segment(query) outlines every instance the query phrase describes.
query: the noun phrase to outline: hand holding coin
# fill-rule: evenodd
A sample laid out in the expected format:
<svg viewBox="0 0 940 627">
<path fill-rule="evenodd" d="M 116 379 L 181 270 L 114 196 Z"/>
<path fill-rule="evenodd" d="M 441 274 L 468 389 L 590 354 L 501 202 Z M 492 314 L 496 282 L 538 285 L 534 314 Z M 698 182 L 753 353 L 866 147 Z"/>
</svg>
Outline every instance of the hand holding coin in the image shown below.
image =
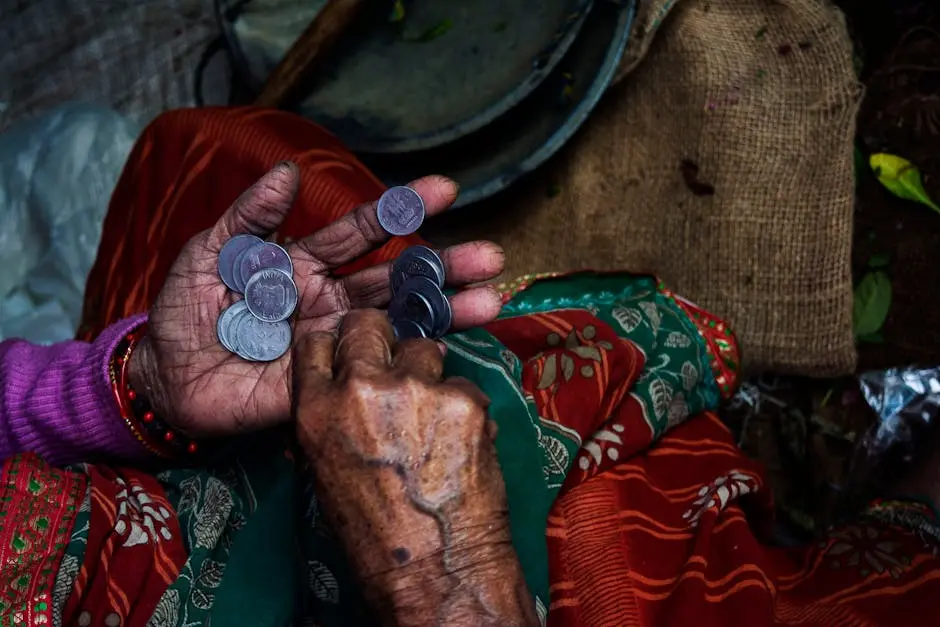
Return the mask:
<svg viewBox="0 0 940 627">
<path fill-rule="evenodd" d="M 346 315 L 338 338 L 326 333 L 311 334 L 296 345 L 294 367 L 298 440 L 311 465 L 322 509 L 331 519 L 367 597 L 375 607 L 388 608 L 386 623 L 398 625 L 466 625 L 537 626 L 539 622 L 511 542 L 506 493 L 493 441 L 495 432 L 487 416 L 488 397 L 470 381 L 458 378 L 443 379 L 443 356 L 434 342 L 422 338 L 395 343 L 392 327 L 384 311 L 356 310 Z"/>
<path fill-rule="evenodd" d="M 293 163 L 279 164 L 242 195 L 212 228 L 197 235 L 184 247 L 151 311 L 148 336 L 140 343 L 130 370 L 134 388 L 144 390 L 155 409 L 175 427 L 196 438 L 264 428 L 289 419 L 291 396 L 291 352 L 267 362 L 248 361 L 229 351 L 225 345 L 243 337 L 259 338 L 251 353 L 261 358 L 273 358 L 272 347 L 316 331 L 333 332 L 349 309 L 388 306 L 391 296 L 391 262 L 339 278 L 331 273 L 383 244 L 390 236 L 378 219 L 377 201 L 360 206 L 328 226 L 283 248 L 286 259 L 275 249 L 249 251 L 281 225 L 293 205 L 301 173 Z M 449 248 L 440 252 L 449 285 L 457 287 L 486 280 L 501 272 L 504 255 L 499 247 L 489 242 L 474 242 Z M 449 300 L 453 329 L 478 326 L 493 321 L 502 306 L 497 294 L 487 287 L 460 291 Z M 420 198 L 425 213 L 429 218 L 446 210 L 456 198 L 456 184 L 441 176 L 429 176 L 409 183 L 408 188 Z M 227 243 L 235 239 L 239 241 L 220 258 Z M 294 311 L 290 318 L 279 320 L 287 310 Z M 252 295 L 244 300 L 234 289 Z M 220 276 L 221 267 L 231 268 Z"/>
</svg>

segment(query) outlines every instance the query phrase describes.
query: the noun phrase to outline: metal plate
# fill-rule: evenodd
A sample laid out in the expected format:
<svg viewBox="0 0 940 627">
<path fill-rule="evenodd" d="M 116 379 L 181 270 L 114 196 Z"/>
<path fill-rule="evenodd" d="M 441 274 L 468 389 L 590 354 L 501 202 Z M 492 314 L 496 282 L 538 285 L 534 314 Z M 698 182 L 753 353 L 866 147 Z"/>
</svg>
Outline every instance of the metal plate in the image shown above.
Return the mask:
<svg viewBox="0 0 940 627">
<path fill-rule="evenodd" d="M 373 2 L 334 50 L 308 88 L 310 95 L 297 107 L 297 112 L 327 127 L 355 151 L 391 153 L 430 149 L 478 130 L 520 102 L 536 88 L 562 58 L 578 34 L 592 0 L 408 0 L 403 2 L 406 12 L 401 22 L 390 22 L 390 2 Z M 241 74 L 252 90 L 257 92 L 282 56 L 322 7 L 325 0 L 216 0 L 222 28 Z"/>
<path fill-rule="evenodd" d="M 445 174 L 455 179 L 461 186 L 460 196 L 452 208 L 465 206 L 493 195 L 543 163 L 563 146 L 587 119 L 613 78 L 629 37 L 635 13 L 636 0 L 596 2 L 570 51 L 538 89 L 511 111 L 483 129 L 441 148 L 400 155 L 358 155 L 387 185 L 399 185 L 430 172 Z"/>
</svg>

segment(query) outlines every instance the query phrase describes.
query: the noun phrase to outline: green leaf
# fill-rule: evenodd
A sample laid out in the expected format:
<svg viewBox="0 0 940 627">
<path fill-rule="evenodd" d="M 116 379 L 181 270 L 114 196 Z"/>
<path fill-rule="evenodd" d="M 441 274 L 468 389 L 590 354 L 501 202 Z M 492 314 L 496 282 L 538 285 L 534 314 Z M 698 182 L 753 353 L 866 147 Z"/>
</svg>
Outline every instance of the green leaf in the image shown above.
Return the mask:
<svg viewBox="0 0 940 627">
<path fill-rule="evenodd" d="M 394 22 L 400 22 L 404 19 L 405 15 L 405 11 L 402 0 L 395 0 L 393 4 L 391 12 L 389 17 L 389 21 Z"/>
<path fill-rule="evenodd" d="M 853 310 L 853 330 L 857 338 L 869 337 L 880 331 L 887 317 L 891 305 L 892 295 L 892 287 L 889 277 L 885 272 L 876 270 L 866 274 L 855 288 Z"/>
<path fill-rule="evenodd" d="M 914 164 L 899 156 L 881 153 L 871 155 L 869 162 L 871 167 L 879 181 L 892 193 L 900 198 L 919 202 L 940 213 L 940 207 L 932 201 L 923 187 L 920 173 Z"/>
<path fill-rule="evenodd" d="M 858 342 L 862 343 L 875 344 L 882 344 L 884 341 L 884 336 L 880 333 L 875 333 L 871 334 L 865 335 L 857 337 Z"/>
<path fill-rule="evenodd" d="M 868 267 L 872 269 L 884 268 L 888 266 L 890 262 L 890 256 L 883 253 L 872 255 L 868 261 Z"/>
</svg>

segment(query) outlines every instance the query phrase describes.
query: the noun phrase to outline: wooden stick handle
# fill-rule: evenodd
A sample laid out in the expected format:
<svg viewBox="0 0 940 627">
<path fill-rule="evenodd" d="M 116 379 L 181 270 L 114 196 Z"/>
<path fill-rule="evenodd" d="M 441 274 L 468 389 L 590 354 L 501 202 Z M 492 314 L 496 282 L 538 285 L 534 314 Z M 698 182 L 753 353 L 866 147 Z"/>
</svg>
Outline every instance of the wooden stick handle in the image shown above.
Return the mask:
<svg viewBox="0 0 940 627">
<path fill-rule="evenodd" d="M 285 104 L 295 91 L 310 76 L 316 65 L 353 20 L 361 8 L 366 4 L 366 0 L 329 0 L 313 21 L 294 43 L 268 78 L 264 86 L 255 101 L 255 105 L 267 107 L 279 107 Z"/>
</svg>

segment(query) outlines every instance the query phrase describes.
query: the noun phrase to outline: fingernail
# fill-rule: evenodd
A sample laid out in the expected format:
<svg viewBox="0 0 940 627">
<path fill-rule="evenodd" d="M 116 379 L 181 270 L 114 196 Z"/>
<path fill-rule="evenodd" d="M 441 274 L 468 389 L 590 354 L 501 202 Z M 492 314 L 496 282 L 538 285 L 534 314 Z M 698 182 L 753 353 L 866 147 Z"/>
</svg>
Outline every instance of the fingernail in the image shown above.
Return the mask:
<svg viewBox="0 0 940 627">
<path fill-rule="evenodd" d="M 442 355 L 446 357 L 448 350 L 446 345 L 442 342 L 437 342 L 438 346 L 439 349 Z"/>
<path fill-rule="evenodd" d="M 503 295 L 494 285 L 485 285 L 490 291 L 493 294 L 494 302 L 497 302 L 500 308 L 501 309 L 505 303 Z"/>
<path fill-rule="evenodd" d="M 272 169 L 294 169 L 297 167 L 295 163 L 289 160 L 282 160 L 277 163 Z"/>
</svg>

